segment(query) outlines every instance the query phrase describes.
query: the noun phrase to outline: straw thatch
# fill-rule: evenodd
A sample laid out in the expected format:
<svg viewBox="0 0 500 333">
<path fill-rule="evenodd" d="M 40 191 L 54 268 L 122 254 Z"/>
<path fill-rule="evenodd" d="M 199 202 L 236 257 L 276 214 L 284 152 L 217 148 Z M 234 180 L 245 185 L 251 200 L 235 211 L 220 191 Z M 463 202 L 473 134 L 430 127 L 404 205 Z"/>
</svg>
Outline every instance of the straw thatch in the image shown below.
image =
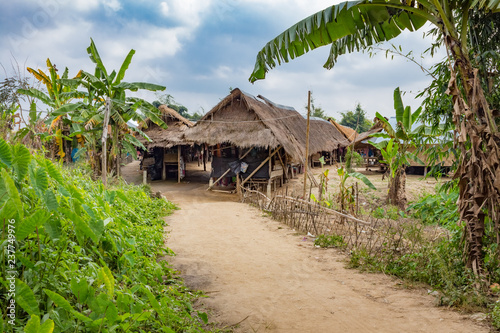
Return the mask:
<svg viewBox="0 0 500 333">
<path fill-rule="evenodd" d="M 183 117 L 179 113 L 165 105 L 160 105 L 159 109 L 161 113 L 161 118 L 167 126 L 165 130 L 148 119 L 142 127 L 143 132 L 147 134 L 151 140 L 151 143 L 144 140 L 142 142 L 148 149 L 156 147 L 169 148 L 173 146 L 190 144 L 190 142 L 185 141 L 184 134 L 187 129 L 193 127 L 194 123 Z"/>
<path fill-rule="evenodd" d="M 375 122 L 373 126 L 367 131 L 359 134 L 356 138 L 351 144 L 352 145 L 356 148 L 358 145 L 364 143 L 363 141 L 364 141 L 372 136 L 373 134 L 381 132 L 383 130 L 382 125 L 382 123 L 377 119 L 375 119 Z"/>
<path fill-rule="evenodd" d="M 229 143 L 244 148 L 256 147 L 275 148 L 281 145 L 294 161 L 302 161 L 305 152 L 306 120 L 293 108 L 276 104 L 259 95 L 258 98 L 234 88 L 234 90 L 197 122 L 195 126 L 185 133 L 185 139 L 197 143 L 206 143 L 210 145 L 221 143 Z M 310 155 L 323 151 L 331 151 L 348 144 L 340 133 L 332 125 L 325 121 L 312 120 L 310 134 Z"/>
<path fill-rule="evenodd" d="M 337 128 L 344 136 L 347 140 L 351 143 L 357 138 L 358 134 L 355 130 L 349 127 L 344 126 L 338 123 L 334 120 L 331 118 L 330 117 L 329 122 Z"/>
</svg>

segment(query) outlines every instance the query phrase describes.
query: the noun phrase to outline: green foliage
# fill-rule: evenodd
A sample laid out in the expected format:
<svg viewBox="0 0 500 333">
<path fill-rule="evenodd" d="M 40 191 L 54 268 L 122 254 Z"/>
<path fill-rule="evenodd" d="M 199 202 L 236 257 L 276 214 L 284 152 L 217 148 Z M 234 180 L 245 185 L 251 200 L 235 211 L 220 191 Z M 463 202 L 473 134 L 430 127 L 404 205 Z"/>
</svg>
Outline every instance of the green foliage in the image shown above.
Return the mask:
<svg viewBox="0 0 500 333">
<path fill-rule="evenodd" d="M 174 205 L 162 199 L 152 199 L 145 188 L 121 184 L 113 188 L 104 188 L 102 184 L 91 180 L 88 171 L 79 168 L 63 169 L 39 156 L 28 154 L 28 159 L 18 159 L 9 166 L 0 163 L 2 181 L 0 181 L 0 212 L 2 247 L 1 255 L 0 294 L 7 295 L 8 270 L 17 272 L 16 289 L 17 310 L 14 327 L 24 327 L 25 332 L 185 332 L 202 332 L 207 314 L 194 312 L 191 303 L 195 295 L 186 290 L 166 261 L 157 258 L 172 252 L 164 247 L 164 216 L 174 209 Z M 10 153 L 13 161 L 25 150 L 6 144 L 0 139 L 3 158 Z M 15 260 L 12 268 L 7 269 L 8 247 L 15 247 Z M 3 324 L 7 318 L 3 316 Z"/>
<path fill-rule="evenodd" d="M 385 207 L 378 207 L 373 211 L 371 215 L 375 218 L 380 219 L 385 219 L 387 218 L 393 220 L 397 220 L 403 216 L 404 216 L 404 212 L 400 211 L 396 206 L 389 205 L 384 208 Z"/>
<path fill-rule="evenodd" d="M 364 165 L 364 160 L 362 156 L 358 153 L 357 152 L 352 150 L 351 146 L 350 145 L 347 149 L 345 156 L 345 162 L 346 168 L 348 172 L 352 172 L 353 170 L 353 165 L 360 167 Z"/>
<path fill-rule="evenodd" d="M 500 301 L 497 301 L 495 304 L 491 313 L 491 318 L 493 327 L 497 329 L 500 329 Z"/>
<path fill-rule="evenodd" d="M 440 191 L 436 194 L 431 194 L 424 196 L 414 203 L 409 206 L 408 210 L 412 212 L 412 216 L 421 220 L 427 224 L 438 224 L 446 227 L 450 227 L 457 224 L 459 217 L 458 208 L 456 203 L 459 195 L 457 187 L 450 192 Z"/>
<path fill-rule="evenodd" d="M 346 245 L 343 236 L 339 235 L 320 235 L 314 240 L 314 245 L 323 248 L 335 247 L 338 248 L 344 248 Z"/>
<path fill-rule="evenodd" d="M 348 111 L 344 113 L 341 113 L 342 117 L 340 124 L 351 128 L 356 130 L 359 134 L 367 131 L 374 124 L 366 118 L 366 111 L 363 110 L 359 102 L 356 106 L 354 111 Z"/>
</svg>

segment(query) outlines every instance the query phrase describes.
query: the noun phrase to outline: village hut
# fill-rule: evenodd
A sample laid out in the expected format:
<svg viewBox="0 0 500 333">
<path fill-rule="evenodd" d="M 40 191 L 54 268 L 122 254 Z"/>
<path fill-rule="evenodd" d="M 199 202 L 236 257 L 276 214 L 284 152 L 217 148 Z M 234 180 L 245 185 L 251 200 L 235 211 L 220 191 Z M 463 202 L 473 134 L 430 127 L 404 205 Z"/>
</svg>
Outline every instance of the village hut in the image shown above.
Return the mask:
<svg viewBox="0 0 500 333">
<path fill-rule="evenodd" d="M 167 126 L 165 129 L 157 125 L 148 119 L 140 126 L 142 131 L 149 137 L 150 141 L 146 140 L 141 140 L 147 150 L 143 156 L 142 165 L 144 172 L 148 172 L 152 180 L 159 179 L 166 180 L 169 175 L 176 175 L 178 182 L 185 176 L 185 163 L 189 158 L 191 143 L 184 140 L 184 134 L 188 128 L 194 127 L 194 124 L 174 110 L 165 105 L 160 105 L 158 109 L 161 113 L 161 118 Z"/>
<path fill-rule="evenodd" d="M 238 89 L 234 90 L 198 121 L 196 125 L 185 133 L 185 139 L 194 143 L 209 145 L 213 155 L 210 187 L 220 184 L 239 187 L 240 178 L 235 175 L 242 175 L 241 185 L 265 183 L 269 193 L 272 184 L 281 183 L 285 180 L 292 177 L 295 172 L 301 169 L 305 156 L 306 130 L 306 120 L 294 108 L 277 104 L 261 96 L 255 97 Z M 326 121 L 311 121 L 309 158 L 316 153 L 325 151 L 330 152 L 341 147 L 345 147 L 348 143 L 336 129 Z"/>
</svg>

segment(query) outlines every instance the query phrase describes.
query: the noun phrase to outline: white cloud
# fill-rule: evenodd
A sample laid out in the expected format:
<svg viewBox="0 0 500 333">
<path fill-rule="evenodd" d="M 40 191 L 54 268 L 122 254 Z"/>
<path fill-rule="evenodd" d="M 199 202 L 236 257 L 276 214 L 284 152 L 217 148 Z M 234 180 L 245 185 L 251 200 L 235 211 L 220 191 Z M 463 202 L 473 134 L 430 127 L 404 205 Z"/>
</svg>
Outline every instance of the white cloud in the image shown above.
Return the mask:
<svg viewBox="0 0 500 333">
<path fill-rule="evenodd" d="M 169 7 L 168 3 L 164 1 L 160 3 L 160 9 L 161 13 L 165 16 L 168 16 L 169 14 Z"/>
<path fill-rule="evenodd" d="M 116 12 L 122 8 L 121 4 L 119 0 L 103 0 L 103 3 L 105 7 L 110 9 Z"/>
</svg>

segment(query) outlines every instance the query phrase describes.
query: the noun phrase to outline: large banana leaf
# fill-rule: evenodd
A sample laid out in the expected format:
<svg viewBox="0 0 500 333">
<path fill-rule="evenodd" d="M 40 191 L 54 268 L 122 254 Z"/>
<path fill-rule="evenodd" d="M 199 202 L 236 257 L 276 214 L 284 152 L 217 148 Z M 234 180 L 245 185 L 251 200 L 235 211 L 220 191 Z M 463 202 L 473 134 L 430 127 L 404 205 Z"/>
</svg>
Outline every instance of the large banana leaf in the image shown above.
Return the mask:
<svg viewBox="0 0 500 333">
<path fill-rule="evenodd" d="M 98 52 L 95 44 L 92 38 L 91 39 L 91 43 L 89 47 L 87 48 L 87 52 L 91 61 L 95 63 L 96 64 L 96 72 L 98 72 L 97 70 L 99 70 L 107 79 L 108 75 L 106 69 Z M 102 75 L 97 75 L 95 76 L 99 77 Z"/>
<path fill-rule="evenodd" d="M 327 8 L 297 23 L 276 37 L 265 45 L 262 50 L 258 53 L 254 70 L 249 79 L 252 82 L 265 78 L 266 73 L 278 63 L 286 62 L 316 48 L 331 44 L 330 56 L 323 67 L 332 68 L 339 55 L 352 52 L 380 42 L 387 41 L 397 36 L 405 29 L 412 31 L 419 29 L 428 21 L 438 24 L 436 17 L 432 15 L 423 7 L 404 5 L 398 0 L 362 0 L 360 1 L 347 1 Z M 424 1 L 419 4 L 424 6 L 433 7 L 429 2 Z"/>
<path fill-rule="evenodd" d="M 135 50 L 130 50 L 130 51 L 122 64 L 115 81 L 114 84 L 119 84 L 123 79 L 125 75 L 125 73 L 129 66 L 131 62 L 133 55 L 135 54 Z"/>
</svg>

